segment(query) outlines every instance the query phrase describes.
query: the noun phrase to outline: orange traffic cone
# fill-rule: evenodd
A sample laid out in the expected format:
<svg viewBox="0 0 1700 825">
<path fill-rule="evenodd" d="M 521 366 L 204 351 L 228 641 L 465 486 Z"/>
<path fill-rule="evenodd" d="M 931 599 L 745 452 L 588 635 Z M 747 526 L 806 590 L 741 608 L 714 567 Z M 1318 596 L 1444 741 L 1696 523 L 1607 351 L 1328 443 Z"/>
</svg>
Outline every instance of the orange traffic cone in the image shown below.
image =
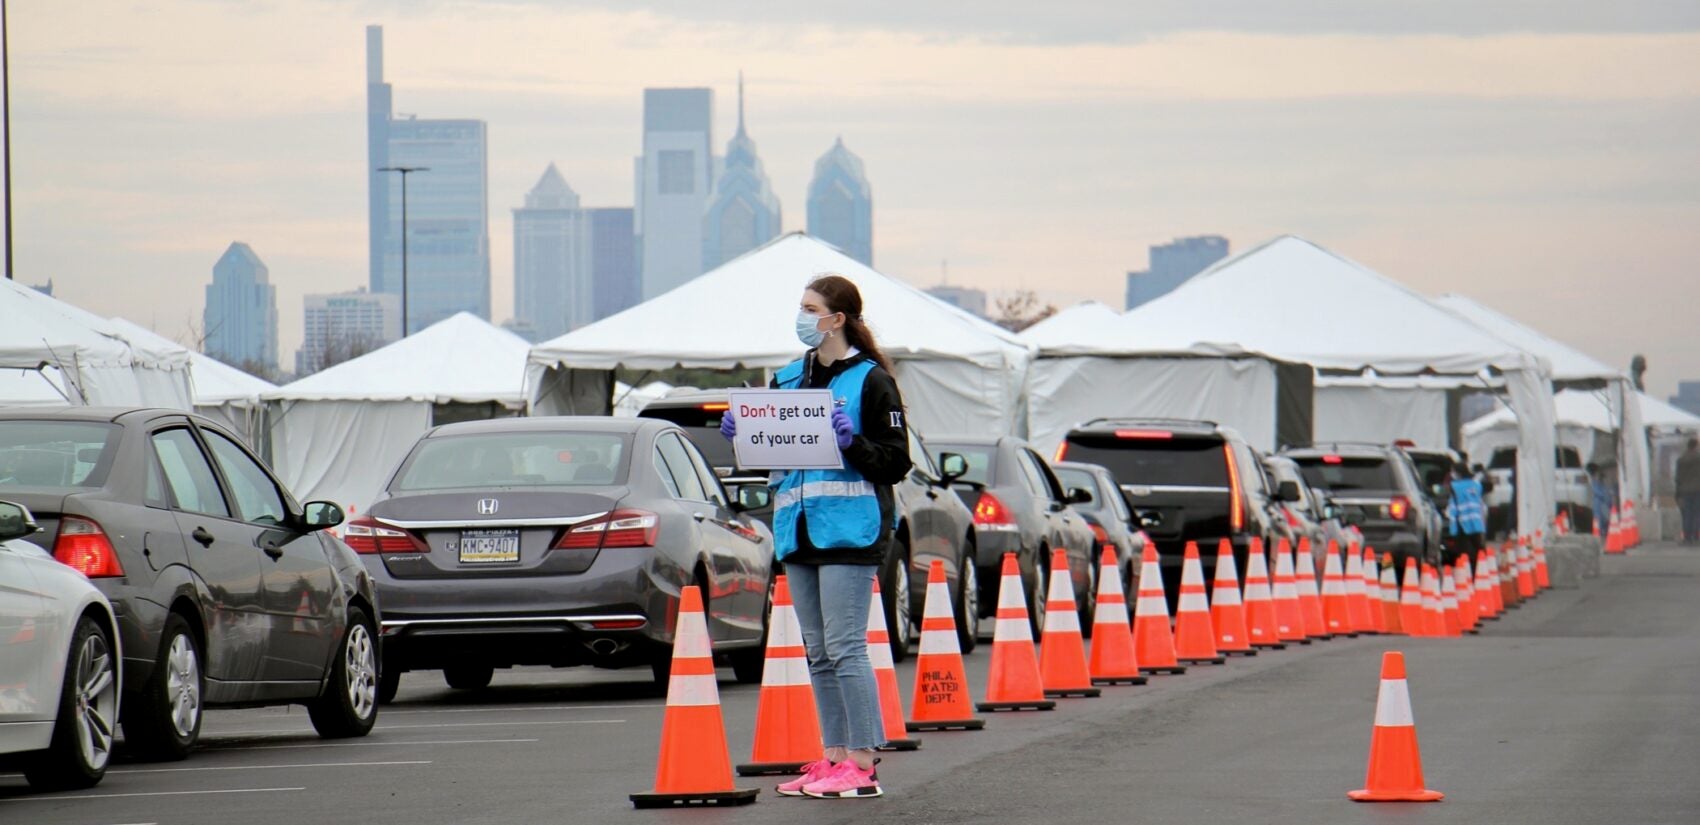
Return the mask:
<svg viewBox="0 0 1700 825">
<path fill-rule="evenodd" d="M 1495 563 L 1495 568 L 1499 577 L 1502 610 L 1515 609 L 1521 606 L 1521 601 L 1516 584 L 1515 553 L 1510 543 L 1505 543 L 1499 548 Z"/>
<path fill-rule="evenodd" d="M 1031 710 L 1052 710 L 1056 704 L 1046 699 L 1031 631 L 1017 555 L 1007 551 L 1003 556 L 992 655 L 985 700 L 975 704 L 979 711 Z"/>
<path fill-rule="evenodd" d="M 1536 542 L 1532 549 L 1534 582 L 1538 590 L 1550 589 L 1551 585 L 1544 542 L 1544 535 L 1537 531 Z"/>
<path fill-rule="evenodd" d="M 1222 664 L 1226 659 L 1215 649 L 1215 636 L 1196 542 L 1188 541 L 1185 546 L 1175 628 L 1177 660 L 1189 664 Z"/>
<path fill-rule="evenodd" d="M 654 788 L 651 792 L 630 794 L 629 798 L 636 808 L 652 808 L 688 805 L 742 805 L 754 802 L 760 790 L 735 788 L 721 712 L 711 647 L 700 593 L 696 586 L 685 586 L 682 593 L 674 634 L 673 655 Z"/>
<path fill-rule="evenodd" d="M 1361 571 L 1366 599 L 1366 610 L 1368 617 L 1368 622 L 1365 628 L 1367 632 L 1380 634 L 1384 632 L 1381 616 L 1381 603 L 1380 582 L 1373 548 L 1365 546 L 1361 562 Z"/>
<path fill-rule="evenodd" d="M 1092 683 L 1102 685 L 1142 685 L 1147 683 L 1147 676 L 1140 675 L 1131 628 L 1131 619 L 1128 613 L 1118 561 L 1113 548 L 1105 547 L 1102 552 L 1089 664 Z"/>
<path fill-rule="evenodd" d="M 881 709 L 885 743 L 878 750 L 891 751 L 910 751 L 920 749 L 921 740 L 907 737 L 903 717 L 903 711 L 878 578 L 876 575 L 873 583 L 867 628 L 868 655 L 874 671 Z"/>
<path fill-rule="evenodd" d="M 1338 547 L 1335 542 L 1330 541 L 1327 546 L 1327 557 L 1324 564 L 1324 575 L 1322 591 L 1322 597 L 1325 619 L 1330 633 L 1352 637 L 1357 636 L 1350 617 L 1348 600 Z"/>
<path fill-rule="evenodd" d="M 1450 638 L 1462 635 L 1462 622 L 1455 585 L 1455 574 L 1452 568 L 1443 565 L 1438 571 L 1441 594 L 1443 633 Z"/>
<path fill-rule="evenodd" d="M 1400 612 L 1400 595 L 1394 561 L 1391 554 L 1384 554 L 1385 565 L 1381 567 L 1380 590 L 1382 601 L 1382 625 L 1385 633 L 1404 633 Z"/>
<path fill-rule="evenodd" d="M 800 773 L 805 765 L 820 758 L 821 736 L 806 654 L 797 615 L 790 596 L 787 577 L 781 574 L 775 580 L 764 666 L 750 763 L 736 766 L 736 772 L 742 776 Z"/>
<path fill-rule="evenodd" d="M 1237 578 L 1237 571 L 1231 545 L 1228 539 L 1220 539 L 1218 546 L 1218 555 L 1211 599 L 1211 624 L 1215 634 L 1216 648 L 1221 654 L 1253 656 L 1257 653 L 1251 646 L 1247 630 L 1245 611 Z"/>
<path fill-rule="evenodd" d="M 1314 551 L 1308 537 L 1300 539 L 1296 555 L 1296 580 L 1303 630 L 1306 636 L 1313 639 L 1331 639 L 1325 620 L 1314 565 Z"/>
<path fill-rule="evenodd" d="M 1432 565 L 1424 564 L 1421 567 L 1421 577 L 1420 581 L 1422 599 L 1424 636 L 1437 637 L 1446 635 L 1445 630 L 1444 610 L 1438 573 Z"/>
<path fill-rule="evenodd" d="M 1496 587 L 1491 583 L 1489 555 L 1485 549 L 1477 553 L 1476 559 L 1474 589 L 1478 620 L 1497 620 L 1494 598 Z"/>
<path fill-rule="evenodd" d="M 1468 554 L 1464 553 L 1459 558 L 1454 567 L 1455 586 L 1461 627 L 1464 632 L 1474 634 L 1479 632 L 1477 627 L 1478 617 Z"/>
<path fill-rule="evenodd" d="M 1520 597 L 1524 599 L 1532 599 L 1536 594 L 1534 575 L 1534 565 L 1528 541 L 1520 541 L 1517 550 L 1517 589 Z"/>
<path fill-rule="evenodd" d="M 1605 543 L 1604 552 L 1610 554 L 1617 554 L 1625 551 L 1621 526 L 1617 507 L 1612 507 L 1609 512 L 1609 519 L 1607 535 Z"/>
<path fill-rule="evenodd" d="M 1156 551 L 1148 542 L 1143 551 L 1138 594 L 1135 607 L 1134 634 L 1137 660 L 1143 673 L 1185 673 L 1186 667 L 1178 663 Z"/>
<path fill-rule="evenodd" d="M 1072 575 L 1065 549 L 1057 548 L 1052 551 L 1048 592 L 1040 655 L 1040 669 L 1045 695 L 1051 697 L 1098 697 L 1102 692 L 1091 684 L 1072 582 Z"/>
<path fill-rule="evenodd" d="M 1497 620 L 1505 613 L 1507 606 L 1504 596 L 1505 590 L 1498 556 L 1495 551 L 1491 550 L 1486 552 L 1487 580 L 1487 589 L 1492 607 L 1492 617 Z"/>
<path fill-rule="evenodd" d="M 974 717 L 952 610 L 952 602 L 942 560 L 934 559 L 930 566 L 923 612 L 922 628 L 911 707 L 912 718 L 904 726 L 911 732 L 933 730 L 977 730 L 984 727 L 984 721 Z"/>
<path fill-rule="evenodd" d="M 1376 711 L 1366 774 L 1365 788 L 1347 793 L 1351 800 L 1365 802 L 1396 801 L 1436 801 L 1443 798 L 1443 793 L 1425 789 L 1418 740 L 1410 703 L 1403 653 L 1388 650 L 1383 657 Z"/>
<path fill-rule="evenodd" d="M 1311 640 L 1305 635 L 1301 610 L 1299 604 L 1291 544 L 1284 538 L 1278 542 L 1276 551 L 1273 596 L 1275 611 L 1277 637 L 1284 642 L 1294 642 L 1304 645 L 1310 644 Z M 1253 539 L 1253 552 L 1262 552 L 1261 540 Z"/>
<path fill-rule="evenodd" d="M 1276 628 L 1276 616 L 1268 578 L 1266 560 L 1256 539 L 1248 556 L 1248 568 L 1244 593 L 1247 621 L 1247 635 L 1254 648 L 1283 649 L 1287 646 L 1280 641 Z"/>
<path fill-rule="evenodd" d="M 1362 634 L 1372 632 L 1367 597 L 1363 579 L 1364 573 L 1360 552 L 1355 544 L 1348 544 L 1345 550 L 1344 577 L 1348 619 L 1354 632 Z"/>
<path fill-rule="evenodd" d="M 1622 543 L 1626 550 L 1639 544 L 1638 528 L 1632 500 L 1626 499 L 1621 509 L 1623 526 L 1622 531 Z"/>
<path fill-rule="evenodd" d="M 1400 606 L 1400 623 L 1405 633 L 1411 636 L 1426 636 L 1426 630 L 1420 585 L 1420 575 L 1415 557 L 1407 557 L 1405 569 L 1403 573 Z"/>
</svg>

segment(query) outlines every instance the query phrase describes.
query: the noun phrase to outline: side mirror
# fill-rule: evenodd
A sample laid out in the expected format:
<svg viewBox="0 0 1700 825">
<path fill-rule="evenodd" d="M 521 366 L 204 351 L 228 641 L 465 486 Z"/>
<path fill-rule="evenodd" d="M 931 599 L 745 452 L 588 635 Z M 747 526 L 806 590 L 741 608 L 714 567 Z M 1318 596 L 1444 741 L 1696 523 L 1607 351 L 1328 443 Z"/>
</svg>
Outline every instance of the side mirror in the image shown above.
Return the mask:
<svg viewBox="0 0 1700 825">
<path fill-rule="evenodd" d="M 1075 487 L 1067 490 L 1066 502 L 1070 504 L 1084 504 L 1092 502 L 1094 498 L 1091 492 L 1084 488 Z"/>
<path fill-rule="evenodd" d="M 947 485 L 966 475 L 969 468 L 965 457 L 957 453 L 945 452 L 940 454 L 939 461 L 943 483 Z"/>
<path fill-rule="evenodd" d="M 345 513 L 339 505 L 328 501 L 309 501 L 303 507 L 303 514 L 301 522 L 306 528 L 313 531 L 326 529 L 337 526 L 343 523 L 345 519 Z"/>
<path fill-rule="evenodd" d="M 28 508 L 21 504 L 8 501 L 0 501 L 0 540 L 18 539 L 32 535 L 40 529 Z"/>
<path fill-rule="evenodd" d="M 1282 502 L 1287 503 L 1297 502 L 1301 500 L 1302 496 L 1300 488 L 1296 481 L 1290 479 L 1279 482 L 1277 489 L 1277 499 Z"/>
<path fill-rule="evenodd" d="M 733 501 L 730 505 L 730 509 L 740 513 L 764 509 L 772 504 L 772 496 L 770 488 L 764 483 L 748 483 L 735 486 L 733 490 Z"/>
</svg>

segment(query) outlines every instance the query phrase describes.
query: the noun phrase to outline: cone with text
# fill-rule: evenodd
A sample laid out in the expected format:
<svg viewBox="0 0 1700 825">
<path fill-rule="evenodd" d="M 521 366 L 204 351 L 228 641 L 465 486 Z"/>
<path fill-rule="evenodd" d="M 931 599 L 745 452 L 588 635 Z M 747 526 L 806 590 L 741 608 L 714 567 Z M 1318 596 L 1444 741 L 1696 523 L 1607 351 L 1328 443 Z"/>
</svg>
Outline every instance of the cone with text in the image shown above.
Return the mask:
<svg viewBox="0 0 1700 825">
<path fill-rule="evenodd" d="M 934 559 L 930 565 L 911 705 L 911 717 L 904 725 L 909 732 L 936 730 L 977 730 L 984 727 L 984 720 L 975 717 L 952 612 L 952 601 L 942 560 Z"/>
</svg>

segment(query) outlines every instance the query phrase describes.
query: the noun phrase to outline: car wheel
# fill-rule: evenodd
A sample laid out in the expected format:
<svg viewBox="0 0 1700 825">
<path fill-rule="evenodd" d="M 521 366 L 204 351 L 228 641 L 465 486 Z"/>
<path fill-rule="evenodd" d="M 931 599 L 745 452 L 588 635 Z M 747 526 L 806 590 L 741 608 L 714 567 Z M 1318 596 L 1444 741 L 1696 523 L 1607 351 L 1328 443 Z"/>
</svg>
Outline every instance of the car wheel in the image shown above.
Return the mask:
<svg viewBox="0 0 1700 825">
<path fill-rule="evenodd" d="M 1034 568 L 1033 579 L 1028 586 L 1029 615 L 1032 633 L 1035 640 L 1042 639 L 1042 635 L 1046 610 L 1046 574 L 1044 568 L 1036 563 Z"/>
<path fill-rule="evenodd" d="M 371 620 L 360 607 L 349 607 L 348 622 L 328 677 L 323 695 L 308 705 L 309 717 L 316 731 L 324 738 L 343 738 L 365 736 L 375 723 L 379 701 L 378 666 L 374 629 Z"/>
<path fill-rule="evenodd" d="M 762 615 L 761 630 L 754 645 L 732 652 L 728 658 L 736 680 L 739 684 L 758 684 L 762 681 L 766 658 L 766 646 L 771 620 L 776 581 L 771 578 L 766 589 L 767 593 Z"/>
<path fill-rule="evenodd" d="M 959 566 L 959 592 L 956 628 L 959 646 L 962 653 L 970 653 L 977 647 L 979 616 L 979 586 L 976 566 L 971 558 L 963 561 Z"/>
<path fill-rule="evenodd" d="M 398 692 L 400 679 L 403 672 L 397 668 L 391 668 L 386 665 L 381 667 L 378 681 L 377 694 L 377 701 L 381 704 L 389 704 L 393 702 Z"/>
<path fill-rule="evenodd" d="M 902 549 L 891 572 L 889 586 L 881 585 L 889 642 L 894 662 L 901 662 L 907 658 L 913 630 L 911 578 L 907 548 Z"/>
<path fill-rule="evenodd" d="M 127 744 L 145 759 L 165 761 L 184 759 L 197 740 L 202 721 L 204 681 L 200 646 L 186 620 L 179 614 L 169 613 L 162 630 L 159 658 L 144 688 L 124 710 L 123 727 Z"/>
<path fill-rule="evenodd" d="M 49 749 L 26 762 L 22 769 L 30 785 L 38 790 L 65 790 L 91 787 L 101 781 L 109 762 L 114 738 L 118 706 L 116 671 L 117 663 L 107 631 L 95 618 L 85 615 L 79 621 L 71 643 L 63 680 L 60 701 Z"/>
<path fill-rule="evenodd" d="M 1096 596 L 1098 572 L 1097 565 L 1088 562 L 1086 570 L 1085 592 L 1077 596 L 1081 630 L 1083 638 L 1090 639 L 1092 635 L 1092 629 L 1096 603 Z"/>
<path fill-rule="evenodd" d="M 450 688 L 461 690 L 473 690 L 485 688 L 489 685 L 493 677 L 493 666 L 469 664 L 445 667 L 443 671 L 445 681 Z"/>
</svg>

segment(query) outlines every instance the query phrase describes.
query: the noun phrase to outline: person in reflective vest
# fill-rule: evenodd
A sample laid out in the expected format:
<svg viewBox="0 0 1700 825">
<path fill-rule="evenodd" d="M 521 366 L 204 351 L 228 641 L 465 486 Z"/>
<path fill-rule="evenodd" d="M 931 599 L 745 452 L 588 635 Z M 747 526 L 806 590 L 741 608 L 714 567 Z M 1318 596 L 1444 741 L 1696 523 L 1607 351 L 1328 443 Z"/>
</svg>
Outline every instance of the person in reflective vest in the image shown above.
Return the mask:
<svg viewBox="0 0 1700 825">
<path fill-rule="evenodd" d="M 1450 486 L 1450 500 L 1447 506 L 1448 538 L 1445 563 L 1452 564 L 1461 556 L 1467 555 L 1472 559 L 1485 546 L 1486 512 L 1481 483 L 1474 479 L 1467 464 L 1459 462 L 1452 468 Z"/>
<path fill-rule="evenodd" d="M 897 517 L 893 486 L 911 471 L 904 408 L 890 366 L 862 318 L 862 299 L 853 282 L 832 273 L 814 279 L 804 291 L 796 321 L 797 336 L 810 351 L 777 372 L 770 386 L 777 389 L 829 389 L 834 397 L 833 431 L 843 458 L 843 469 L 786 471 L 773 474 L 775 556 L 783 563 L 804 640 L 823 738 L 823 758 L 806 766 L 802 776 L 777 787 L 780 795 L 862 799 L 883 794 L 874 767 L 874 750 L 885 742 L 872 665 L 867 656 L 866 627 L 874 578 L 885 558 Z M 732 415 L 723 417 L 721 433 L 730 439 L 737 434 Z"/>
</svg>

